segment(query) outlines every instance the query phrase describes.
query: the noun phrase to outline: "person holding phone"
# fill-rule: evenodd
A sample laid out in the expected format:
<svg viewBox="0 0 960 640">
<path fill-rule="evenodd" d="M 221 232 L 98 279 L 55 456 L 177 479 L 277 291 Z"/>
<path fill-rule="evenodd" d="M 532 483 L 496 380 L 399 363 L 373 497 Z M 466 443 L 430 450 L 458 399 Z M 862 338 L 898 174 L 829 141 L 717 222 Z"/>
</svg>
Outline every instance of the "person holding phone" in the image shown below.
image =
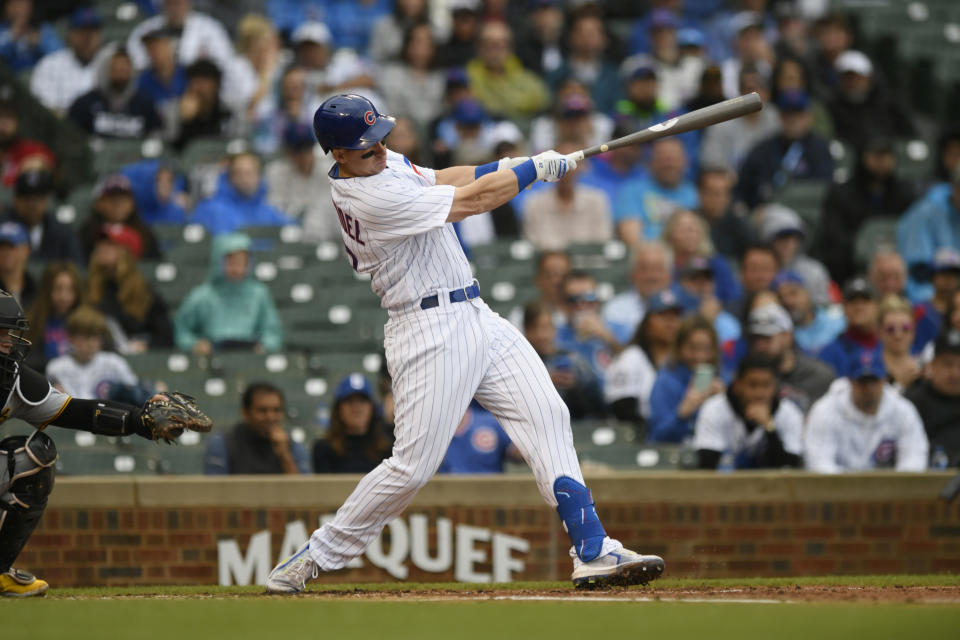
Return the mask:
<svg viewBox="0 0 960 640">
<path fill-rule="evenodd" d="M 665 442 L 680 443 L 692 436 L 701 405 L 710 397 L 724 391 L 724 383 L 718 375 L 719 367 L 719 349 L 717 335 L 710 321 L 697 314 L 684 320 L 678 332 L 670 364 L 660 371 L 652 389 L 648 441 L 653 442 Z"/>
<path fill-rule="evenodd" d="M 705 401 L 696 421 L 693 445 L 698 454 L 698 466 L 702 469 L 717 469 L 725 453 L 732 456 L 734 469 L 800 467 L 804 416 L 799 407 L 787 398 L 780 399 L 778 392 L 779 381 L 777 360 L 761 353 L 750 353 L 740 362 L 735 379 L 725 393 L 718 394 Z"/>
</svg>

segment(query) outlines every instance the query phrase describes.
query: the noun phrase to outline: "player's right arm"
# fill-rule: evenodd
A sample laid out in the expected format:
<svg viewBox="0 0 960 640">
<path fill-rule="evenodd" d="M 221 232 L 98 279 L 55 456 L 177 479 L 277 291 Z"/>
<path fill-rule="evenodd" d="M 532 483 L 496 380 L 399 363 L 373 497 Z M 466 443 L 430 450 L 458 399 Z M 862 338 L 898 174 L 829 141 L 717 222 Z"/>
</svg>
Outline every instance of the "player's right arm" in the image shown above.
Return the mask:
<svg viewBox="0 0 960 640">
<path fill-rule="evenodd" d="M 512 171 L 499 171 L 485 175 L 469 184 L 456 189 L 447 222 L 458 222 L 470 216 L 492 210 L 504 204 L 517 195 L 522 188 L 519 183 L 524 180 Z M 536 170 L 531 168 L 535 176 Z"/>
<path fill-rule="evenodd" d="M 504 170 L 495 170 L 502 163 L 509 164 L 510 159 L 475 168 L 476 179 L 468 184 L 456 188 L 447 222 L 458 222 L 470 216 L 492 210 L 506 203 L 524 189 L 537 180 L 552 182 L 558 181 L 568 171 L 576 168 L 576 161 L 553 151 L 548 151 Z M 486 174 L 480 175 L 482 170 L 487 170 Z M 445 177 L 441 174 L 437 180 Z"/>
</svg>

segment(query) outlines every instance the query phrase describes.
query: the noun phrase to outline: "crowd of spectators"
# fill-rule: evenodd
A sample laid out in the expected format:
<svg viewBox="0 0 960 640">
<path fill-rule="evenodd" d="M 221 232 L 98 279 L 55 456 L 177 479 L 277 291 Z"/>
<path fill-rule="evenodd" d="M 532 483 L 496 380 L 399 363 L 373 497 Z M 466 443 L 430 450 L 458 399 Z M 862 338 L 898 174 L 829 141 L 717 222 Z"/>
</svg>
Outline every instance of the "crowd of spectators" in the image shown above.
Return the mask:
<svg viewBox="0 0 960 640">
<path fill-rule="evenodd" d="M 138 0 L 128 30 L 107 29 L 114 3 L 4 0 L 0 17 L 0 283 L 28 310 L 34 347 L 28 361 L 78 396 L 102 393 L 100 382 L 142 393 L 122 355 L 174 348 L 204 356 L 220 350 L 283 351 L 284 329 L 268 287 L 254 278 L 250 227 L 300 225 L 306 242 L 340 241 L 325 174 L 331 165 L 312 141 L 311 114 L 326 96 L 361 92 L 398 121 L 386 144 L 419 164 L 440 168 L 556 149 L 571 152 L 752 90 L 764 99 L 763 111 L 724 124 L 596 156 L 554 185 L 537 184 L 503 207 L 455 225 L 466 251 L 502 239 L 527 239 L 537 250 L 534 300 L 519 300 L 509 320 L 524 329 L 576 419 L 616 419 L 634 424 L 640 438 L 652 443 L 682 443 L 697 450 L 700 467 L 717 468 L 801 466 L 827 472 L 887 467 L 910 471 L 960 462 L 960 333 L 960 130 L 911 112 L 862 45 L 848 17 L 812 0 L 594 2 L 583 0 L 267 0 L 262 3 L 191 0 Z M 336 386 L 328 434 L 308 452 L 284 433 L 284 392 L 268 384 L 252 385 L 242 397 L 243 423 L 210 439 L 206 464 L 209 473 L 366 471 L 389 453 L 389 413 L 365 378 L 353 374 Z M 177 166 L 167 155 L 138 162 L 73 189 L 91 193 L 89 208 L 72 224 L 55 216 L 55 206 L 77 183 L 57 140 L 79 131 L 90 140 L 154 140 L 175 157 L 206 141 L 243 140 L 215 167 Z M 197 223 L 214 236 L 208 279 L 181 300 L 164 300 L 137 268 L 140 261 L 161 258 L 156 226 Z M 477 405 L 465 415 L 444 470 L 498 470 L 515 454 L 501 428 Z M 571 246 L 622 242 L 629 253 L 625 287 L 607 298 L 592 273 L 574 268 Z M 903 178 L 898 165 L 903 141 L 936 138 L 930 175 Z M 796 184 L 819 185 L 824 196 L 814 219 L 781 202 L 783 190 Z M 896 221 L 895 237 L 862 256 L 857 235 L 874 220 Z M 853 159 L 849 172 L 838 169 L 838 148 Z"/>
</svg>

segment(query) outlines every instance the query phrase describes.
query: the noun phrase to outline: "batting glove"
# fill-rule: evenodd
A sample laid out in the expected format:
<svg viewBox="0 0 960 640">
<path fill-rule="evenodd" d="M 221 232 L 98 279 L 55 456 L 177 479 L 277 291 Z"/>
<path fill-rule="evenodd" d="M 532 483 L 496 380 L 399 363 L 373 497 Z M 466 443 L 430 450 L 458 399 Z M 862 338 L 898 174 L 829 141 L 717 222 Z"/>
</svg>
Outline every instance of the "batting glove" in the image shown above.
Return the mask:
<svg viewBox="0 0 960 640">
<path fill-rule="evenodd" d="M 524 156 L 514 158 L 506 157 L 499 160 L 498 163 L 497 170 L 500 171 L 510 169 L 524 163 L 531 158 Z"/>
<path fill-rule="evenodd" d="M 538 180 L 549 182 L 555 182 L 559 180 L 569 171 L 576 169 L 577 164 L 575 160 L 571 157 L 560 154 L 554 150 L 550 150 L 537 155 L 532 158 L 536 167 Z"/>
</svg>

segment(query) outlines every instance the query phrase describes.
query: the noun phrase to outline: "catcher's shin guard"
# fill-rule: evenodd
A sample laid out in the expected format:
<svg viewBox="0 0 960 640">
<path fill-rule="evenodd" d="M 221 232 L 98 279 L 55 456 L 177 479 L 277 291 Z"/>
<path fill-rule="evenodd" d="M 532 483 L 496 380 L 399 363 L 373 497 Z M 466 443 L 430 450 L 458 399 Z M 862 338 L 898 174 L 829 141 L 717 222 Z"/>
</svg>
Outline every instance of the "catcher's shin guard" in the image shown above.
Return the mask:
<svg viewBox="0 0 960 640">
<path fill-rule="evenodd" d="M 36 527 L 46 506 L 48 497 L 53 490 L 57 453 L 53 440 L 43 432 L 38 431 L 28 436 L 13 436 L 0 441 L 0 574 L 7 572 Z"/>
</svg>

